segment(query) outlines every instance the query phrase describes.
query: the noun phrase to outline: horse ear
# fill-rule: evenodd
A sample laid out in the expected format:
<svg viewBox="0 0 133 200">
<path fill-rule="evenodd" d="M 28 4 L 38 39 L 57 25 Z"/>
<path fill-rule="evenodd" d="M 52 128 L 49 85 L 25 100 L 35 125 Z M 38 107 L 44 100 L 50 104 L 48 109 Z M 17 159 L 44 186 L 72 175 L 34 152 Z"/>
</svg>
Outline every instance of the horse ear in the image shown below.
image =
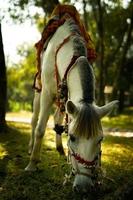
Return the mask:
<svg viewBox="0 0 133 200">
<path fill-rule="evenodd" d="M 72 101 L 68 100 L 66 104 L 66 109 L 69 114 L 74 114 L 77 110 L 77 109 L 75 105 Z"/>
<path fill-rule="evenodd" d="M 119 101 L 117 100 L 115 100 L 101 107 L 97 107 L 96 105 L 96 110 L 100 118 L 101 118 L 110 113 L 113 109 L 118 107 L 118 105 Z"/>
</svg>

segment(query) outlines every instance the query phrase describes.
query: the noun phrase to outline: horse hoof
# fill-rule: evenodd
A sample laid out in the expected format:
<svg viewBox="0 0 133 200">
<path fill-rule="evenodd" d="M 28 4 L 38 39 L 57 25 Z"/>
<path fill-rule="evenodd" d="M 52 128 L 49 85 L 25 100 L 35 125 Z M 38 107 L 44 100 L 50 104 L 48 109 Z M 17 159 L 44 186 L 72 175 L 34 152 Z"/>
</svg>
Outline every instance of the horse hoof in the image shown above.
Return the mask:
<svg viewBox="0 0 133 200">
<path fill-rule="evenodd" d="M 25 171 L 32 171 L 33 172 L 38 170 L 38 168 L 35 163 L 29 163 L 25 169 Z"/>
</svg>

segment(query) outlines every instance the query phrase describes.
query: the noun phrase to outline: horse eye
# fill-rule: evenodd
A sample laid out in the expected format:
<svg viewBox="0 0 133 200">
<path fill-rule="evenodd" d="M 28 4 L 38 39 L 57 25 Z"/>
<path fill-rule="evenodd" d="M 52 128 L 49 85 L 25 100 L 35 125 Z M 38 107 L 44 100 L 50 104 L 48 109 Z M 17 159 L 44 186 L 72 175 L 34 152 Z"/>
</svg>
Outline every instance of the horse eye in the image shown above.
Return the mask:
<svg viewBox="0 0 133 200">
<path fill-rule="evenodd" d="M 76 137 L 74 135 L 70 134 L 70 139 L 73 143 L 76 139 Z"/>
</svg>

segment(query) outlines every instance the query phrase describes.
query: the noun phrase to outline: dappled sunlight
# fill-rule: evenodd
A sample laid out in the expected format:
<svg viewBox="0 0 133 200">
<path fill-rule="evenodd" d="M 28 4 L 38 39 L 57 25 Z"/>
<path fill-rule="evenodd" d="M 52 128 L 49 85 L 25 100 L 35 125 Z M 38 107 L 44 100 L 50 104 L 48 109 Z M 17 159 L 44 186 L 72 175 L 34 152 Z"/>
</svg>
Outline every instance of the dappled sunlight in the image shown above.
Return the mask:
<svg viewBox="0 0 133 200">
<path fill-rule="evenodd" d="M 110 150 L 115 146 L 113 145 L 119 144 L 119 145 L 127 150 L 128 148 L 131 152 L 132 150 L 132 148 L 133 138 L 129 138 L 129 139 L 125 137 L 120 136 L 122 137 L 113 136 L 107 135 L 109 136 L 105 136 L 104 142 L 102 143 L 105 148 L 110 148 Z"/>
<path fill-rule="evenodd" d="M 133 150 L 132 146 L 128 145 L 132 143 L 127 144 L 121 143 L 125 140 L 120 140 L 118 144 L 117 141 L 118 138 L 114 138 L 114 142 L 113 139 L 111 144 L 111 141 L 109 139 L 111 139 L 111 136 L 106 139 L 107 140 L 103 143 L 102 148 L 102 160 L 103 166 L 109 167 L 110 169 L 113 165 L 112 171 L 114 169 L 115 171 L 118 167 L 118 170 L 129 171 L 133 170 L 132 161 L 133 163 L 132 150 Z M 110 145 L 108 142 L 108 139 L 110 141 Z M 116 172 L 117 174 L 117 171 Z"/>
<path fill-rule="evenodd" d="M 52 129 L 47 129 L 43 140 L 43 144 L 48 146 L 50 148 L 55 148 L 55 135 L 54 131 L 50 130 Z"/>
<path fill-rule="evenodd" d="M 8 117 L 18 117 L 19 119 L 20 115 L 22 117 L 28 118 L 27 117 L 31 118 L 32 116 L 32 112 L 30 112 L 22 110 L 23 111 L 15 112 L 7 112 L 6 115 Z"/>
<path fill-rule="evenodd" d="M 8 152 L 4 146 L 6 145 L 0 143 L 0 159 L 2 159 L 9 154 L 8 153 Z"/>
<path fill-rule="evenodd" d="M 23 134 L 29 135 L 31 132 L 31 125 L 27 123 L 23 123 L 17 122 L 13 123 L 15 122 L 8 122 L 8 125 L 12 127 L 12 131 L 14 128 L 14 132 L 16 129 L 21 129 L 19 131 Z"/>
<path fill-rule="evenodd" d="M 133 117 L 129 115 L 123 115 L 125 114 L 121 115 L 123 114 L 113 117 L 109 117 L 107 116 L 102 119 L 102 122 L 103 126 L 108 126 L 110 128 L 114 128 L 119 129 L 117 128 L 121 129 L 121 127 L 124 131 L 126 129 L 133 130 Z"/>
<path fill-rule="evenodd" d="M 6 119 L 7 121 L 16 122 L 22 122 L 29 123 L 30 125 L 31 121 L 32 113 L 27 111 L 22 111 L 18 112 L 10 112 L 6 114 Z"/>
</svg>

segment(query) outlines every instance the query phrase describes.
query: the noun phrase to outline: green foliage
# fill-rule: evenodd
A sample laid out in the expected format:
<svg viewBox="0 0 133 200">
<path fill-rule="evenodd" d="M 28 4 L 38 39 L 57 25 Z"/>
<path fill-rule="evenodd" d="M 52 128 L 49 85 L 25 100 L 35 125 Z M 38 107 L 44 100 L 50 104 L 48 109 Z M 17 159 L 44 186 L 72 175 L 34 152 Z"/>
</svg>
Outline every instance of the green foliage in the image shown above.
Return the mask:
<svg viewBox="0 0 133 200">
<path fill-rule="evenodd" d="M 34 91 L 32 88 L 33 83 L 36 70 L 35 50 L 34 48 L 23 49 L 23 47 L 21 47 L 21 52 L 19 53 L 23 54 L 24 57 L 19 64 L 17 64 L 14 66 L 9 67 L 7 71 L 8 83 L 8 100 L 9 98 L 8 105 L 8 109 L 13 111 L 17 111 L 22 109 L 31 110 L 32 104 L 33 95 Z"/>
<path fill-rule="evenodd" d="M 114 117 L 104 117 L 102 121 L 102 123 L 104 126 L 105 127 L 109 127 L 109 130 L 115 130 L 120 131 L 124 132 L 122 131 L 126 131 L 128 130 L 133 131 L 133 119 L 132 115 L 133 116 L 132 114 L 133 112 L 131 112 L 127 114 L 124 113 Z"/>
<path fill-rule="evenodd" d="M 24 22 L 26 18 L 30 19 L 30 20 L 34 21 L 35 18 L 36 20 L 37 15 L 43 15 L 50 14 L 55 6 L 58 2 L 58 0 L 25 0 L 17 0 L 11 1 L 13 0 L 8 0 L 9 2 L 6 12 L 9 12 L 10 18 L 17 23 Z M 34 7 L 34 13 L 32 8 L 32 7 Z"/>
</svg>

